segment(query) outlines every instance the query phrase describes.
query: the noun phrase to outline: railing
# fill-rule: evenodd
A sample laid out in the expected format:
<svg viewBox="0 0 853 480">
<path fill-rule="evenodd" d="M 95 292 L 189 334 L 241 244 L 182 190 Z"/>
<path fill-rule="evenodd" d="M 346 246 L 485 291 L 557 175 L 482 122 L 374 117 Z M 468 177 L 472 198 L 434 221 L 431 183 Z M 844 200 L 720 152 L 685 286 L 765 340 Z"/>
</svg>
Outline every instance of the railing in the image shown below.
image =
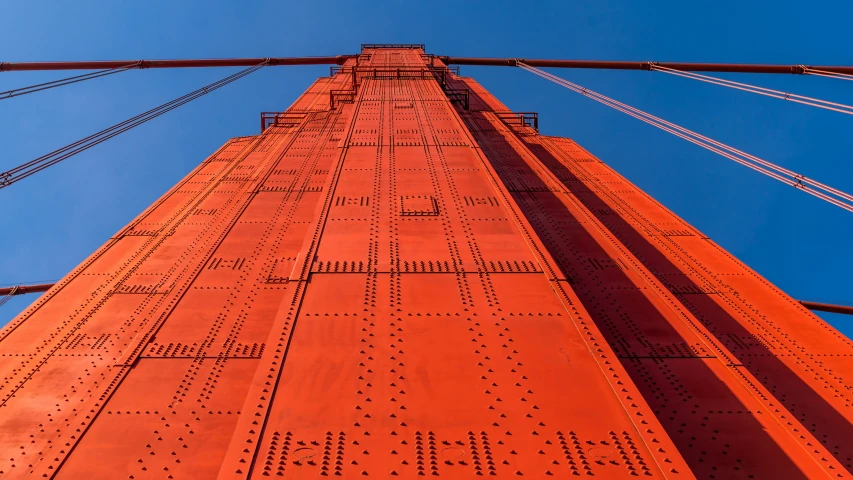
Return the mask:
<svg viewBox="0 0 853 480">
<path fill-rule="evenodd" d="M 494 112 L 495 115 L 508 126 L 524 126 L 529 127 L 538 132 L 538 112 L 517 112 L 505 111 L 503 112 Z"/>
<path fill-rule="evenodd" d="M 293 127 L 299 125 L 309 112 L 309 111 L 290 110 L 285 112 L 261 112 L 261 133 L 271 126 L 280 127 Z"/>
<path fill-rule="evenodd" d="M 387 48 L 406 49 L 420 49 L 425 50 L 425 44 L 362 44 L 361 49 L 362 53 L 366 49 L 383 49 Z"/>
<path fill-rule="evenodd" d="M 412 67 L 408 66 L 400 67 L 378 66 L 373 67 L 369 66 L 335 66 L 330 68 L 330 77 L 339 73 L 348 74 L 354 74 L 354 81 L 357 85 L 362 79 L 389 79 L 426 78 L 433 77 L 443 86 L 447 84 L 448 74 L 459 76 L 459 67 L 454 67 L 450 68 L 444 67 Z"/>
<path fill-rule="evenodd" d="M 340 89 L 330 90 L 330 109 L 334 110 L 337 106 L 336 103 L 350 103 L 354 102 L 356 95 L 356 90 L 355 85 L 353 88 L 347 89 Z"/>
<path fill-rule="evenodd" d="M 459 67 L 437 67 L 433 66 L 419 67 L 358 66 L 354 66 L 335 66 L 330 68 L 330 77 L 340 73 L 352 75 L 352 89 L 330 90 L 330 108 L 334 109 L 338 103 L 354 101 L 357 90 L 362 81 L 366 79 L 398 79 L 431 78 L 435 79 L 451 101 L 460 105 L 465 110 L 469 110 L 469 89 L 460 89 L 448 88 L 449 75 L 459 76 Z"/>
<path fill-rule="evenodd" d="M 454 89 L 448 88 L 444 90 L 448 98 L 451 102 L 459 104 L 462 109 L 467 110 L 469 109 L 469 89 Z"/>
</svg>

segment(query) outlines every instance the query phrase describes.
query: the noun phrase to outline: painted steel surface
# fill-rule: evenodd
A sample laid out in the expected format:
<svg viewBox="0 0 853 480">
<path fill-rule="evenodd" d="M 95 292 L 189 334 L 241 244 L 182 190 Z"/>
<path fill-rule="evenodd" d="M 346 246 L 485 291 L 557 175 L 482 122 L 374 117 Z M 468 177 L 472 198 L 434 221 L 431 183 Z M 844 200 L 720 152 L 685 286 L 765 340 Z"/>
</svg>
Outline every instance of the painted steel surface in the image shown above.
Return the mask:
<svg viewBox="0 0 853 480">
<path fill-rule="evenodd" d="M 445 72 L 440 61 L 417 48 L 375 46 L 348 60 L 333 76 L 319 79 L 284 114 L 271 117 L 260 136 L 233 138 L 0 332 L 0 452 L 3 478 L 417 478 L 421 477 L 778 478 L 849 478 L 853 432 L 849 403 L 852 343 L 567 138 L 543 137 L 472 80 Z"/>
<path fill-rule="evenodd" d="M 98 70 L 102 69 L 131 68 L 145 69 L 152 68 L 188 68 L 211 67 L 252 66 L 265 62 L 269 66 L 341 64 L 354 55 L 340 55 L 325 57 L 268 57 L 217 59 L 154 60 L 85 61 L 51 62 L 0 62 L 0 72 L 9 71 L 42 71 L 65 70 Z"/>
<path fill-rule="evenodd" d="M 853 66 L 819 65 L 743 64 L 723 63 L 673 62 L 589 60 L 502 58 L 481 58 L 439 56 L 435 57 L 446 64 L 490 66 L 518 66 L 519 61 L 531 66 L 549 68 L 608 69 L 623 70 L 652 70 L 656 67 L 667 68 L 682 71 L 759 73 L 766 74 L 805 74 L 814 71 L 849 75 L 853 73 Z M 223 58 L 217 59 L 88 61 L 44 62 L 0 62 L 0 72 L 15 71 L 90 70 L 125 68 L 186 68 L 209 67 L 252 66 L 266 61 L 269 66 L 332 64 L 342 65 L 355 55 L 340 55 L 324 57 Z M 363 45 L 362 49 L 373 50 L 375 46 Z"/>
<path fill-rule="evenodd" d="M 33 284 L 31 285 L 19 285 L 11 287 L 6 287 L 0 288 L 0 295 L 18 295 L 30 293 L 38 293 L 48 291 L 54 284 Z"/>
</svg>

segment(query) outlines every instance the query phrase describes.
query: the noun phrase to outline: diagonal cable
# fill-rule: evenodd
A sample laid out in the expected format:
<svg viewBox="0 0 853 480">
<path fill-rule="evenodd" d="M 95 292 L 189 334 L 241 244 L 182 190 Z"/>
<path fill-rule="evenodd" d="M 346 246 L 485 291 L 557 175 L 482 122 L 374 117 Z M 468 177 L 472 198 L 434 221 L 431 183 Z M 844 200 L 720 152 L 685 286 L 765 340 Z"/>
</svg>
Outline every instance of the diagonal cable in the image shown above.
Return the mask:
<svg viewBox="0 0 853 480">
<path fill-rule="evenodd" d="M 1 307 L 7 303 L 17 292 L 18 287 L 17 286 L 12 288 L 12 289 L 8 294 L 1 297 L 0 298 L 0 307 Z"/>
<path fill-rule="evenodd" d="M 174 109 L 248 75 L 265 66 L 269 62 L 265 61 L 263 63 L 250 67 L 147 111 L 77 141 L 4 172 L 0 172 L 0 189 L 7 187 L 12 184 L 77 154 Z"/>
<path fill-rule="evenodd" d="M 518 61 L 518 66 L 537 75 L 624 113 L 732 160 L 740 164 L 794 187 L 846 210 L 853 212 L 853 195 L 847 193 L 806 177 L 802 175 L 687 129 L 600 94 L 539 69 Z"/>
<path fill-rule="evenodd" d="M 850 81 L 853 81 L 853 75 L 847 74 L 816 69 L 806 66 L 801 66 L 802 70 L 804 74 L 806 74 L 824 77 Z"/>
<path fill-rule="evenodd" d="M 125 66 L 97 71 L 53 81 L 6 91 L 0 93 L 0 100 L 3 100 L 36 92 L 76 83 L 91 79 L 98 78 L 126 71 L 138 67 L 140 62 L 136 62 Z"/>
<path fill-rule="evenodd" d="M 770 97 L 789 101 L 810 106 L 853 115 L 853 106 L 828 101 L 806 96 L 771 89 L 715 77 L 670 68 L 657 65 L 650 63 L 650 69 L 673 75 L 731 88 Z M 804 71 L 808 72 L 808 68 Z"/>
</svg>

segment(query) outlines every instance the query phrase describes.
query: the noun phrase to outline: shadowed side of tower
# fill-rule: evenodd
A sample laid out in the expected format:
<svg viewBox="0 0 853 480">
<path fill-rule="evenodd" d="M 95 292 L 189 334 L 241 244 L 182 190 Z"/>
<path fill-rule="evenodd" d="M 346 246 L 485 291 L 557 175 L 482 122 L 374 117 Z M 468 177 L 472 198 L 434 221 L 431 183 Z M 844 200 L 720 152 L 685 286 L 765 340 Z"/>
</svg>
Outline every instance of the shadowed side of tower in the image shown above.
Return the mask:
<svg viewBox="0 0 853 480">
<path fill-rule="evenodd" d="M 315 83 L 284 113 L 266 116 L 262 135 L 232 139 L 1 332 L 0 470 L 10 478 L 245 478 L 278 477 L 407 478 L 546 477 L 788 478 L 848 475 L 852 431 L 842 373 L 849 368 L 850 342 L 571 141 L 538 135 L 529 116 L 512 113 L 472 80 L 459 76 L 417 45 L 374 45 Z"/>
</svg>

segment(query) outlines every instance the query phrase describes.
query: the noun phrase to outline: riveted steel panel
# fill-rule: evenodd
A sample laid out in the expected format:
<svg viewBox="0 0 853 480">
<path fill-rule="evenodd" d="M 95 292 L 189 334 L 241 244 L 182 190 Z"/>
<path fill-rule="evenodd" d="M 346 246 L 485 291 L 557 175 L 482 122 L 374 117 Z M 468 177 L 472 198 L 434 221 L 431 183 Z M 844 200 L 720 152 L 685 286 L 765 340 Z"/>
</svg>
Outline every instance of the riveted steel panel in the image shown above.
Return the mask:
<svg viewBox="0 0 853 480">
<path fill-rule="evenodd" d="M 849 476 L 852 438 L 849 385 L 852 343 L 569 139 L 542 136 L 522 121 L 473 80 L 455 75 L 418 45 L 372 46 L 309 89 L 257 136 L 231 139 L 0 332 L 0 474 L 6 478 L 418 478 L 422 477 L 633 478 L 839 478 Z"/>
</svg>

